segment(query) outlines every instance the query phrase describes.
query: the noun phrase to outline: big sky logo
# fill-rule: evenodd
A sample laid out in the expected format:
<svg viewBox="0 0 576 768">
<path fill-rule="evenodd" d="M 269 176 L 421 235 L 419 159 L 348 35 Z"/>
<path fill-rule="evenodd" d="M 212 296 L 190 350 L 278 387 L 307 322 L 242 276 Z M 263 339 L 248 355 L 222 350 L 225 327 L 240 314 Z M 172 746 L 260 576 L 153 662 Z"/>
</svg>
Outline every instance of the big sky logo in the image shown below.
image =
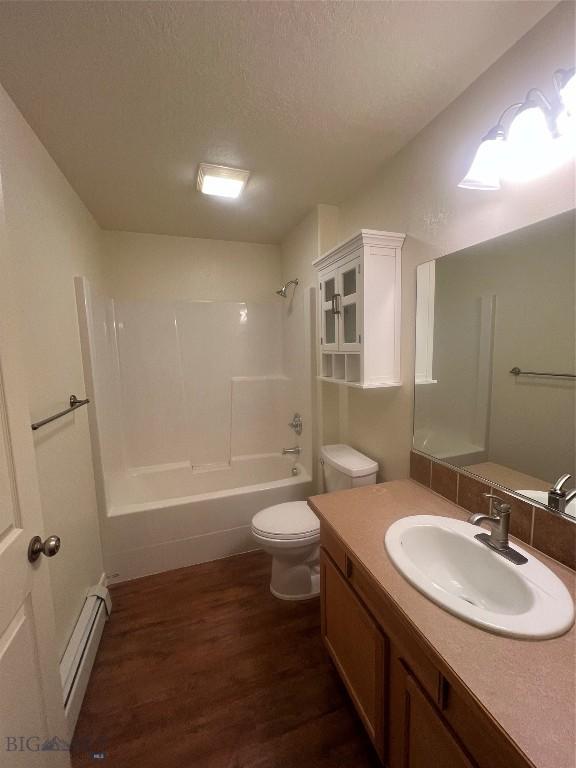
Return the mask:
<svg viewBox="0 0 576 768">
<path fill-rule="evenodd" d="M 59 751 L 70 751 L 70 744 L 57 736 L 43 740 L 39 737 L 35 736 L 6 736 L 4 748 L 8 752 L 36 752 Z"/>
</svg>

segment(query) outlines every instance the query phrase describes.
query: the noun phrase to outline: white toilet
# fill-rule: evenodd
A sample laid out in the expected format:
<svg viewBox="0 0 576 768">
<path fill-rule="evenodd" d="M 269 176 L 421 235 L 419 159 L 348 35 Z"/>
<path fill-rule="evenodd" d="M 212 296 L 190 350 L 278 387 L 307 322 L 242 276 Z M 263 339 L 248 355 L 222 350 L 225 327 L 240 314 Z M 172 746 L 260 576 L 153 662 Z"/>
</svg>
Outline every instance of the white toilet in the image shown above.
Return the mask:
<svg viewBox="0 0 576 768">
<path fill-rule="evenodd" d="M 319 557 L 320 522 L 305 501 L 293 501 L 272 506 L 259 511 L 252 519 L 252 534 L 262 549 L 273 556 L 270 591 L 278 598 L 286 600 L 303 600 L 317 596 L 320 590 Z M 324 488 L 326 492 L 367 485 L 376 483 L 377 463 L 347 445 L 336 444 L 321 447 L 321 462 L 323 469 Z"/>
</svg>

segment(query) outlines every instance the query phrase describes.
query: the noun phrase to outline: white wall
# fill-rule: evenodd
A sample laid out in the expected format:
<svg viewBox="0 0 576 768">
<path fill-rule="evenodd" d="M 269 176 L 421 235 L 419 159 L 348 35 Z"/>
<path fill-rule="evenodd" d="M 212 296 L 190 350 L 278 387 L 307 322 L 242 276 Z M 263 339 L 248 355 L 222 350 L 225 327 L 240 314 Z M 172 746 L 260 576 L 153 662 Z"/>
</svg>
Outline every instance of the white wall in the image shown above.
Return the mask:
<svg viewBox="0 0 576 768">
<path fill-rule="evenodd" d="M 102 233 L 103 263 L 107 294 L 117 299 L 136 300 L 203 300 L 268 302 L 276 299 L 274 293 L 281 284 L 280 251 L 279 246 L 216 240 L 106 231 Z"/>
<path fill-rule="evenodd" d="M 100 279 L 99 250 L 99 228 L 5 92 L 0 86 L 0 162 L 5 198 L 9 253 L 17 280 L 23 333 L 26 345 L 27 377 L 22 383 L 28 394 L 32 421 L 62 409 L 71 393 L 83 396 L 84 388 L 73 280 L 76 274 L 86 274 L 97 284 Z M 46 534 L 59 534 L 63 547 L 57 557 L 43 564 L 51 570 L 58 647 L 62 653 L 78 616 L 87 588 L 99 580 L 103 570 L 86 408 L 38 431 L 34 438 Z"/>
<path fill-rule="evenodd" d="M 338 430 L 340 399 L 339 386 L 316 381 L 316 346 L 315 341 L 316 313 L 316 273 L 311 263 L 324 251 L 336 244 L 338 237 L 338 209 L 334 206 L 318 205 L 292 230 L 282 243 L 282 282 L 298 277 L 299 285 L 294 291 L 290 287 L 284 310 L 284 341 L 285 369 L 290 381 L 290 400 L 303 417 L 304 425 L 299 443 L 303 449 L 302 457 L 307 468 L 311 470 L 318 488 L 318 454 L 320 444 L 338 442 L 340 435 Z"/>
<path fill-rule="evenodd" d="M 346 238 L 361 228 L 382 229 L 408 233 L 403 250 L 402 301 L 402 376 L 404 385 L 398 389 L 364 391 L 352 389 L 346 392 L 347 405 L 341 405 L 338 412 L 340 436 L 379 461 L 382 480 L 407 476 L 412 434 L 416 268 L 418 264 L 575 207 L 574 169 L 566 166 L 547 177 L 492 193 L 459 189 L 456 185 L 464 174 L 479 141 L 505 107 L 523 97 L 529 87 L 538 86 L 549 93 L 555 68 L 574 66 L 574 4 L 564 2 L 560 4 L 390 161 L 360 193 L 340 206 L 340 239 Z M 302 260 L 309 258 L 302 250 Z"/>
</svg>

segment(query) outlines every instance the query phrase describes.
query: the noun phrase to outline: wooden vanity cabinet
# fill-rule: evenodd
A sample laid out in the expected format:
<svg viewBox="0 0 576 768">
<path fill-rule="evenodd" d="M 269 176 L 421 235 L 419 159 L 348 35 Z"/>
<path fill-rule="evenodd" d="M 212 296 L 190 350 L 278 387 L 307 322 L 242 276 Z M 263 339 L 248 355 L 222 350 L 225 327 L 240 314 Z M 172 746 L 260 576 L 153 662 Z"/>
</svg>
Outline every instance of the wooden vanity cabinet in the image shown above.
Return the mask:
<svg viewBox="0 0 576 768">
<path fill-rule="evenodd" d="M 329 528 L 321 525 L 321 612 L 323 641 L 351 697 L 381 760 L 389 768 L 528 768 L 532 766 L 464 686 L 445 669 L 442 662 L 412 628 L 407 618 L 395 607 L 390 598 Z"/>
<path fill-rule="evenodd" d="M 402 703 L 402 727 L 401 732 L 402 762 L 397 764 L 405 768 L 430 768 L 431 764 L 436 768 L 474 768 L 474 764 L 469 760 L 457 740 L 453 737 L 416 681 L 409 672 L 405 670 Z"/>
<path fill-rule="evenodd" d="M 384 727 L 385 721 L 386 673 L 388 654 L 387 639 L 351 589 L 330 558 L 322 552 L 321 561 L 322 608 L 322 636 L 329 653 L 347 689 L 381 759 L 385 757 Z"/>
</svg>

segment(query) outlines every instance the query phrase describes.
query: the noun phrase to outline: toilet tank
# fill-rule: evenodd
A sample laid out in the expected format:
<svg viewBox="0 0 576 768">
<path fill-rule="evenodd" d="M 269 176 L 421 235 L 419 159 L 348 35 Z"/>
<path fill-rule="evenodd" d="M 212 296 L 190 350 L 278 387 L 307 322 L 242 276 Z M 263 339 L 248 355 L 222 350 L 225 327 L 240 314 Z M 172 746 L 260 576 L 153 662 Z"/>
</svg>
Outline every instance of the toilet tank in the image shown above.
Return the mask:
<svg viewBox="0 0 576 768">
<path fill-rule="evenodd" d="M 325 445 L 321 449 L 321 462 L 323 466 L 324 492 L 329 492 L 367 485 L 375 484 L 378 464 L 367 456 L 344 444 Z"/>
</svg>

